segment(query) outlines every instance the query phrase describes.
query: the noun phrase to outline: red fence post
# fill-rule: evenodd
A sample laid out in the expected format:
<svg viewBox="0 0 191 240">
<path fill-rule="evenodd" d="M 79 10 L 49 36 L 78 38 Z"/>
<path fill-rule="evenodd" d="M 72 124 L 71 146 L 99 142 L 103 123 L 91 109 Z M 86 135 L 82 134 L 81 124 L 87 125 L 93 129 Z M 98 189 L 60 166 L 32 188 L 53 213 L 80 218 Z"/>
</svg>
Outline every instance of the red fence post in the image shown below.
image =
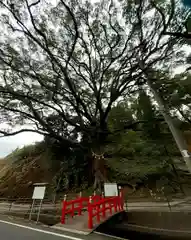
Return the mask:
<svg viewBox="0 0 191 240">
<path fill-rule="evenodd" d="M 115 200 L 113 203 L 109 202 L 109 207 L 110 213 L 112 216 L 112 204 L 115 204 Z"/>
<path fill-rule="evenodd" d="M 116 197 L 115 200 L 114 204 L 114 208 L 115 212 L 117 212 L 117 208 L 119 203 L 119 197 Z"/>
<path fill-rule="evenodd" d="M 97 222 L 100 223 L 100 205 L 98 205 L 96 210 L 97 212 Z"/>
<path fill-rule="evenodd" d="M 93 228 L 93 215 L 92 202 L 92 198 L 90 195 L 89 199 L 88 208 L 88 228 L 91 229 Z"/>
<path fill-rule="evenodd" d="M 71 209 L 71 216 L 73 219 L 74 215 L 74 207 L 75 203 L 72 202 L 71 206 L 72 204 Z"/>
<path fill-rule="evenodd" d="M 102 215 L 104 219 L 106 216 L 106 205 L 104 201 L 102 204 Z"/>
</svg>

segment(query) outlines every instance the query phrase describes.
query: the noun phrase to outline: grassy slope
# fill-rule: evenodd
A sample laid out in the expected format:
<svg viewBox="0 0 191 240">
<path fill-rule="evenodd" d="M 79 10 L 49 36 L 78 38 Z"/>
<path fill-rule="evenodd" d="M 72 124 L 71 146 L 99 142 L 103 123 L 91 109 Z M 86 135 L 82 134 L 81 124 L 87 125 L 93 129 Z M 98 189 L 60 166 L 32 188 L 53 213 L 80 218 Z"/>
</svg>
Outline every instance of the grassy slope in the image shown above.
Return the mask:
<svg viewBox="0 0 191 240">
<path fill-rule="evenodd" d="M 50 162 L 48 160 L 48 156 L 46 152 L 42 149 L 35 149 L 35 145 L 31 145 L 21 149 L 17 149 L 7 156 L 3 161 L 5 164 L 0 171 L 0 197 L 31 197 L 33 189 L 33 183 L 42 182 L 46 182 L 51 183 L 53 178 L 55 174 L 52 170 Z"/>
<path fill-rule="evenodd" d="M 58 169 L 53 169 L 51 164 L 53 159 L 55 160 L 51 153 L 47 151 L 41 143 L 38 144 L 27 146 L 21 149 L 17 149 L 10 154 L 3 160 L 0 161 L 0 197 L 7 197 L 9 196 L 14 198 L 19 197 L 31 197 L 33 189 L 33 183 L 40 182 L 47 182 L 52 185 L 52 180 L 56 173 Z M 150 166 L 140 165 L 134 162 L 134 164 L 126 162 L 127 163 L 122 162 L 118 160 L 111 161 L 114 165 L 113 167 L 110 160 L 110 168 L 115 169 L 115 171 L 110 171 L 107 175 L 112 175 L 110 179 L 112 181 L 124 182 L 127 181 L 128 177 L 135 176 L 140 177 L 140 175 L 149 174 L 150 176 L 151 187 L 155 189 L 157 178 L 164 174 L 157 168 L 157 163 L 156 166 Z M 146 190 L 148 193 L 148 189 L 143 189 L 135 193 L 140 195 Z M 127 190 L 130 194 L 131 189 Z"/>
</svg>

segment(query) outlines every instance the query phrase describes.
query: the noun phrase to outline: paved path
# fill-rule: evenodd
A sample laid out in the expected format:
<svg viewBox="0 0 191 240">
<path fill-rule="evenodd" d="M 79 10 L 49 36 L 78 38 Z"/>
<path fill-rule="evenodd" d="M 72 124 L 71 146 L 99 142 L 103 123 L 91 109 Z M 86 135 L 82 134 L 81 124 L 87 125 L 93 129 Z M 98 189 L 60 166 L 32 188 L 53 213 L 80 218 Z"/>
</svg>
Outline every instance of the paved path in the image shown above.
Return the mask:
<svg viewBox="0 0 191 240">
<path fill-rule="evenodd" d="M 111 236 L 112 237 L 108 236 L 101 235 L 94 233 L 90 235 L 86 236 L 82 236 L 78 234 L 70 233 L 62 231 L 55 231 L 47 227 L 41 225 L 37 225 L 33 223 L 28 223 L 18 219 L 10 219 L 12 218 L 6 216 L 0 215 L 0 239 L 3 240 L 116 240 L 116 239 L 115 237 Z M 119 240 L 119 238 L 118 237 L 117 240 Z"/>
<path fill-rule="evenodd" d="M 21 225 L 14 225 L 7 223 L 3 222 L 2 223 L 0 219 L 0 229 L 1 239 L 4 240 L 46 240 L 64 240 L 62 239 L 71 240 L 80 240 L 80 239 L 65 235 L 61 236 L 61 234 L 57 234 L 47 231 L 36 229 L 38 230 L 37 232 L 35 228 L 26 227 L 24 228 L 19 226 L 23 226 Z"/>
</svg>

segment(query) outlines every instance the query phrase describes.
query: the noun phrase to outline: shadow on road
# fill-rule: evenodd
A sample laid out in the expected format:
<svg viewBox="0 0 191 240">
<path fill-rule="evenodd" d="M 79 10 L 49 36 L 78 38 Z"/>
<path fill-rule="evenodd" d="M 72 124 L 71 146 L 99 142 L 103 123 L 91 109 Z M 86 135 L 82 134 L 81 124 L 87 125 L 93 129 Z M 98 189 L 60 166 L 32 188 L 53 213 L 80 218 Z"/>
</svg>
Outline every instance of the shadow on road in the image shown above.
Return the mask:
<svg viewBox="0 0 191 240">
<path fill-rule="evenodd" d="M 191 239 L 191 228 L 187 225 L 191 225 L 191 214 L 179 213 L 174 214 L 169 212 L 170 213 L 153 213 L 141 212 L 140 214 L 136 212 L 134 213 L 133 212 L 129 213 L 119 214 L 113 217 L 106 222 L 97 227 L 96 232 L 115 236 L 131 240 L 141 240 L 145 239 L 150 240 L 186 240 Z M 171 229 L 170 229 L 170 223 L 172 224 Z M 182 230 L 180 229 L 180 225 L 181 226 Z M 176 220 L 174 219 L 176 216 Z M 182 223 L 181 225 L 178 223 Z"/>
</svg>

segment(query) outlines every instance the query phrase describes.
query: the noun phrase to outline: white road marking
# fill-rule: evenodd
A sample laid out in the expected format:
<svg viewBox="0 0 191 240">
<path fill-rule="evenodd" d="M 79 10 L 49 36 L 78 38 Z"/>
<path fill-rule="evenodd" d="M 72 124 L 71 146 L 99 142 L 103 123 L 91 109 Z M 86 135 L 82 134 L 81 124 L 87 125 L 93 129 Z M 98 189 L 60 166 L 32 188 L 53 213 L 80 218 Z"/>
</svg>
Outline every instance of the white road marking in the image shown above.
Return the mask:
<svg viewBox="0 0 191 240">
<path fill-rule="evenodd" d="M 56 233 L 52 232 L 39 229 L 34 228 L 27 226 L 14 223 L 2 220 L 0 220 L 0 223 L 8 224 L 11 225 L 22 228 L 38 232 L 47 234 L 60 237 L 72 240 L 83 240 L 83 239 L 75 237 L 74 237 L 67 235 Z"/>
<path fill-rule="evenodd" d="M 95 234 L 97 234 L 111 238 L 117 239 L 120 240 L 127 240 L 127 239 L 119 237 L 114 236 L 107 234 L 94 231 Z"/>
</svg>

